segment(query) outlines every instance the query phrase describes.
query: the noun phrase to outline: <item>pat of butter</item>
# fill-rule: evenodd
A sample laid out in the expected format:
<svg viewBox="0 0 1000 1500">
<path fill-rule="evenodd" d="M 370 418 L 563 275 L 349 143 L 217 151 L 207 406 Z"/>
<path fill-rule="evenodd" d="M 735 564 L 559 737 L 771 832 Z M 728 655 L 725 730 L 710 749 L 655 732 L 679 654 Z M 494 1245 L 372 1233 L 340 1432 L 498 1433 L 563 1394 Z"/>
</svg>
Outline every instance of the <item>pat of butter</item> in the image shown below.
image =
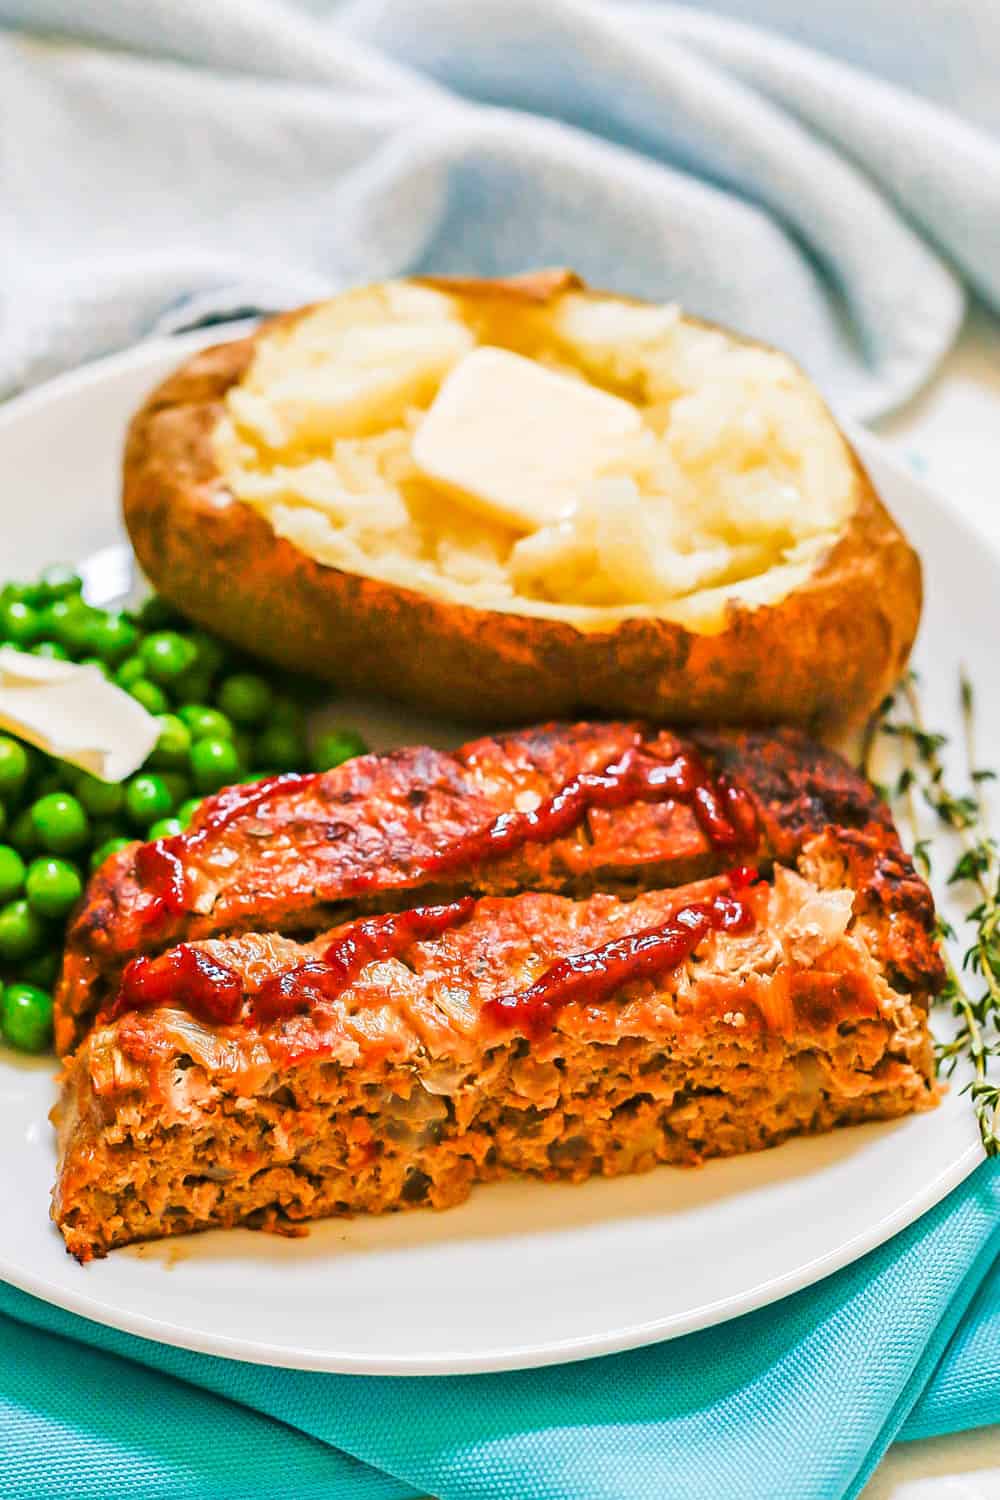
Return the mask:
<svg viewBox="0 0 1000 1500">
<path fill-rule="evenodd" d="M 575 511 L 581 491 L 591 484 L 624 441 L 642 430 L 642 417 L 631 403 L 505 350 L 484 345 L 465 356 L 448 375 L 413 439 L 413 462 L 425 477 L 449 490 L 458 500 L 504 523 L 529 532 L 566 518 Z"/>
<path fill-rule="evenodd" d="M 106 781 L 117 782 L 132 774 L 147 759 L 159 736 L 159 723 L 130 695 L 105 679 L 99 668 L 40 657 L 6 647 L 0 648 L 0 727 L 52 755 L 70 762 Z"/>
</svg>

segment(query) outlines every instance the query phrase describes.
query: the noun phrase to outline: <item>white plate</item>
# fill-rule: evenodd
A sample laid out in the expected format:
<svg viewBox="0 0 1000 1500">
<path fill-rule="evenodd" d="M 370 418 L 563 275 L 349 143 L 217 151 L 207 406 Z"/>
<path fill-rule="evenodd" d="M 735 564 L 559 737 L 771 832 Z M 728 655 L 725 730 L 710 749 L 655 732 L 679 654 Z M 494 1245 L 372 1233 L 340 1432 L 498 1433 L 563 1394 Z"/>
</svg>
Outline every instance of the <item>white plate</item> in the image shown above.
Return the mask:
<svg viewBox="0 0 1000 1500">
<path fill-rule="evenodd" d="M 212 1233 L 120 1252 L 82 1269 L 68 1257 L 47 1215 L 55 1155 L 46 1116 L 53 1097 L 51 1061 L 27 1061 L 0 1053 L 0 1275 L 25 1290 L 104 1324 L 209 1353 L 293 1367 L 376 1374 L 440 1374 L 526 1367 L 616 1351 L 678 1335 L 735 1316 L 810 1284 L 873 1248 L 926 1211 L 971 1171 L 981 1156 L 967 1100 L 953 1090 L 938 1110 L 906 1121 L 854 1128 L 694 1171 L 664 1168 L 646 1176 L 574 1186 L 509 1183 L 483 1188 L 455 1211 L 320 1223 L 305 1240 L 288 1241 L 244 1231 Z M 124 424 L 146 390 L 189 350 L 220 337 L 218 331 L 145 346 L 77 372 L 0 410 L 3 576 L 24 575 L 47 562 L 85 557 L 122 541 L 117 514 L 118 464 Z M 1000 700 L 992 690 L 1000 561 L 986 542 L 895 464 L 873 438 L 858 437 L 874 478 L 924 556 L 928 599 L 919 657 L 928 721 L 957 733 L 957 671 L 962 660 L 980 684 L 981 744 L 1000 745 Z M 386 707 L 337 706 L 379 745 L 421 738 L 456 742 L 455 726 L 429 726 Z"/>
</svg>

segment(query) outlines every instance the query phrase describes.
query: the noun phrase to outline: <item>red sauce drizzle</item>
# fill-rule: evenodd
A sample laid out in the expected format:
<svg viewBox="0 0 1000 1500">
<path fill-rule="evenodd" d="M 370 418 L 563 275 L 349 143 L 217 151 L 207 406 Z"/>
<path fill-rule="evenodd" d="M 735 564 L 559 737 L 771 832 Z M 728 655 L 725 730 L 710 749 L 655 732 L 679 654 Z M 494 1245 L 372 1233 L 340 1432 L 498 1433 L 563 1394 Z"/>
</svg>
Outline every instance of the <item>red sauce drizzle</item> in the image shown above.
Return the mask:
<svg viewBox="0 0 1000 1500">
<path fill-rule="evenodd" d="M 579 824 L 590 809 L 615 809 L 637 802 L 675 801 L 689 806 L 712 847 L 730 853 L 755 850 L 759 833 L 754 805 L 748 794 L 723 776 L 711 777 L 701 757 L 691 748 L 682 749 L 667 760 L 657 759 L 638 739 L 619 759 L 598 772 L 580 772 L 531 812 L 505 811 L 484 829 L 474 830 L 426 856 L 412 873 L 418 879 L 453 872 L 496 860 L 530 843 L 546 843 L 566 835 Z M 185 861 L 207 838 L 284 790 L 313 783 L 317 776 L 286 773 L 252 785 L 227 788 L 207 805 L 197 832 L 161 839 L 139 847 L 135 867 L 151 898 L 142 909 L 143 920 L 151 925 L 189 909 Z M 380 875 L 359 875 L 347 885 L 355 894 L 378 886 Z"/>
<path fill-rule="evenodd" d="M 196 850 L 213 833 L 223 830 L 237 818 L 254 810 L 281 791 L 311 783 L 318 779 L 317 774 L 283 773 L 255 783 L 226 788 L 205 805 L 197 831 L 164 838 L 142 845 L 136 852 L 136 871 L 152 898 L 141 910 L 142 920 L 147 924 L 156 924 L 168 916 L 181 916 L 188 908 L 185 857 Z"/>
<path fill-rule="evenodd" d="M 525 990 L 486 1001 L 482 1013 L 497 1024 L 519 1028 L 535 1038 L 551 1030 L 557 1010 L 569 1002 L 601 1004 L 629 982 L 676 969 L 709 931 L 744 932 L 753 929 L 753 911 L 739 893 L 758 879 L 756 868 L 741 865 L 729 872 L 730 892 L 680 909 L 669 921 L 611 941 L 597 948 L 561 959 Z M 396 957 L 417 941 L 432 939 L 469 920 L 477 904 L 472 896 L 454 902 L 361 919 L 349 925 L 318 959 L 311 959 L 267 980 L 251 999 L 250 1017 L 259 1027 L 312 1009 L 315 1005 L 337 999 L 372 961 Z M 183 944 L 158 958 L 138 957 L 125 968 L 120 991 L 103 1020 L 114 1021 L 128 1011 L 141 1011 L 168 1005 L 183 1006 L 197 1019 L 208 1025 L 235 1025 L 243 1011 L 244 984 L 240 975 L 202 950 Z"/>
<path fill-rule="evenodd" d="M 362 919 L 353 923 L 325 950 L 322 961 L 310 961 L 267 981 L 254 996 L 252 1008 L 254 1020 L 261 1025 L 306 1010 L 319 1001 L 335 999 L 348 988 L 371 961 L 396 957 L 415 942 L 436 938 L 449 929 L 467 922 L 475 909 L 475 898 L 466 897 L 452 903 L 414 908 L 407 911 Z"/>
<path fill-rule="evenodd" d="M 195 833 L 178 836 L 187 844 L 201 841 L 210 833 L 223 830 L 239 817 L 254 810 L 280 792 L 291 788 L 300 788 L 318 781 L 320 773 L 283 772 L 251 784 L 230 786 L 222 790 L 203 806 L 200 816 L 200 826 Z"/>
<path fill-rule="evenodd" d="M 396 956 L 415 942 L 434 938 L 471 918 L 476 902 L 471 896 L 455 902 L 363 919 L 351 924 L 327 949 L 322 958 L 308 961 L 266 981 L 253 997 L 251 1008 L 254 1021 L 260 1025 L 307 1010 L 321 1001 L 336 999 L 354 981 L 369 962 Z M 229 1025 L 239 1020 L 243 1009 L 244 981 L 238 973 L 210 956 L 205 950 L 184 944 L 157 958 L 139 957 L 127 964 L 118 995 L 102 1020 L 112 1022 L 128 1011 L 143 1011 L 169 1005 L 185 1007 L 196 1019 L 210 1025 Z"/>
<path fill-rule="evenodd" d="M 197 1019 L 209 1025 L 234 1024 L 240 1017 L 243 1001 L 243 981 L 236 972 L 214 959 L 204 950 L 184 944 L 155 959 L 141 956 L 131 961 L 124 971 L 119 992 L 104 1020 L 114 1021 L 126 1012 L 148 1010 L 170 1005 L 184 1007 Z"/>
<path fill-rule="evenodd" d="M 558 1010 L 568 1003 L 601 1004 L 631 982 L 669 972 L 683 962 L 710 930 L 744 934 L 754 928 L 753 907 L 737 893 L 756 879 L 757 871 L 742 866 L 729 874 L 733 893 L 716 895 L 711 901 L 684 906 L 668 921 L 559 960 L 527 989 L 487 1000 L 481 1013 L 498 1025 L 517 1028 L 536 1039 L 551 1031 Z"/>
<path fill-rule="evenodd" d="M 424 876 L 451 872 L 500 858 L 530 843 L 547 843 L 565 835 L 578 825 L 591 808 L 615 809 L 637 802 L 675 801 L 689 805 L 711 846 L 724 851 L 755 850 L 758 834 L 755 807 L 749 795 L 720 775 L 713 780 L 700 756 L 691 748 L 680 750 L 668 760 L 659 760 L 638 742 L 601 772 L 580 772 L 532 811 L 502 813 L 486 829 L 472 831 L 424 858 L 419 873 Z"/>
<path fill-rule="evenodd" d="M 673 801 L 689 806 L 712 847 L 732 854 L 754 851 L 760 834 L 751 796 L 720 774 L 713 778 L 696 750 L 685 748 L 664 760 L 637 741 L 601 772 L 580 772 L 533 810 L 503 812 L 485 829 L 475 830 L 428 854 L 412 874 L 418 878 L 448 873 L 496 860 L 530 843 L 546 843 L 570 833 L 592 808 L 615 809 L 637 802 Z M 571 998 L 600 999 L 633 978 L 675 967 L 711 927 L 739 931 L 750 910 L 735 895 L 681 910 L 672 922 L 560 962 L 527 991 L 488 1002 L 488 1013 L 528 1029 L 545 1029 L 557 1004 Z M 312 960 L 267 982 L 253 998 L 252 1013 L 259 1024 L 300 1012 L 342 993 L 369 961 L 399 954 L 413 941 L 434 937 L 471 916 L 473 897 L 456 902 L 359 920 L 329 947 L 322 961 Z M 319 779 L 315 774 L 284 773 L 254 784 L 226 788 L 206 805 L 196 831 L 143 844 L 136 853 L 136 872 L 148 890 L 141 918 L 150 925 L 189 910 L 186 857 L 219 831 L 283 791 L 308 785 Z M 229 1024 L 240 1017 L 243 989 L 240 977 L 199 950 L 183 945 L 158 959 L 138 958 L 128 965 L 109 1017 L 170 1003 L 185 1005 L 197 1018 L 212 1024 Z M 350 885 L 355 892 L 376 886 L 378 875 L 357 877 Z M 745 866 L 729 875 L 734 888 L 747 883 Z"/>
</svg>

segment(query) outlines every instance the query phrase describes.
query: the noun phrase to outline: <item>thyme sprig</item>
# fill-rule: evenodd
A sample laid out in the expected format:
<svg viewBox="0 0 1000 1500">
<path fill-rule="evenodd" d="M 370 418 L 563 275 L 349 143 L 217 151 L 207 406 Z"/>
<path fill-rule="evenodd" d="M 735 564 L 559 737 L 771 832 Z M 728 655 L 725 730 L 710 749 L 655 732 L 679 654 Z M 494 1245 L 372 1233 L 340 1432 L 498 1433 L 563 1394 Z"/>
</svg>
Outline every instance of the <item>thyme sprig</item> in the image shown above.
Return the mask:
<svg viewBox="0 0 1000 1500">
<path fill-rule="evenodd" d="M 899 741 L 904 763 L 888 793 L 896 802 L 902 800 L 914 832 L 914 860 L 925 876 L 931 875 L 931 842 L 920 834 L 915 793 L 931 811 L 939 823 L 956 837 L 962 849 L 947 877 L 947 885 L 971 890 L 973 903 L 964 914 L 964 920 L 974 936 L 957 969 L 944 943 L 957 937 L 951 925 L 939 916 L 938 923 L 947 975 L 940 1002 L 948 1004 L 959 1025 L 952 1039 L 936 1044 L 938 1067 L 949 1077 L 964 1056 L 972 1063 L 973 1077 L 964 1089 L 971 1097 L 984 1147 L 989 1156 L 1000 1155 L 1000 874 L 1000 849 L 987 827 L 988 814 L 984 789 L 995 777 L 994 772 L 976 766 L 974 691 L 963 671 L 959 681 L 965 762 L 970 791 L 955 793 L 947 783 L 943 753 L 948 746 L 948 737 L 925 728 L 915 675 L 910 672 L 895 695 L 885 701 L 878 712 L 874 731 L 865 736 L 863 766 L 869 774 L 880 733 Z M 895 717 L 902 697 L 909 717 Z"/>
</svg>

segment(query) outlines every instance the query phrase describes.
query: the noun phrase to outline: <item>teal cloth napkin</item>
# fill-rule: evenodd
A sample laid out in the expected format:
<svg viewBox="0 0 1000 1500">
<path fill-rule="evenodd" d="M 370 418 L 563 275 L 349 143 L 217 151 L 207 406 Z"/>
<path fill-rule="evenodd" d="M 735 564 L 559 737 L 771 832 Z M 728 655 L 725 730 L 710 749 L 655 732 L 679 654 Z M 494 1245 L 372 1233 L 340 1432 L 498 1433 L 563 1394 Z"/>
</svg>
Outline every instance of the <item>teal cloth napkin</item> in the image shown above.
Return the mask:
<svg viewBox="0 0 1000 1500">
<path fill-rule="evenodd" d="M 430 1493 L 447 1500 L 719 1500 L 835 1500 L 856 1495 L 891 1442 L 1000 1421 L 1000 1162 L 992 1162 L 910 1229 L 834 1276 L 769 1308 L 698 1334 L 628 1354 L 534 1371 L 425 1380 L 337 1376 L 277 1370 L 192 1354 L 105 1329 L 0 1284 L 0 1500 L 75 1500 L 81 1496 L 145 1500 L 235 1500 L 258 1493 L 272 1500 L 388 1500 Z"/>
</svg>

